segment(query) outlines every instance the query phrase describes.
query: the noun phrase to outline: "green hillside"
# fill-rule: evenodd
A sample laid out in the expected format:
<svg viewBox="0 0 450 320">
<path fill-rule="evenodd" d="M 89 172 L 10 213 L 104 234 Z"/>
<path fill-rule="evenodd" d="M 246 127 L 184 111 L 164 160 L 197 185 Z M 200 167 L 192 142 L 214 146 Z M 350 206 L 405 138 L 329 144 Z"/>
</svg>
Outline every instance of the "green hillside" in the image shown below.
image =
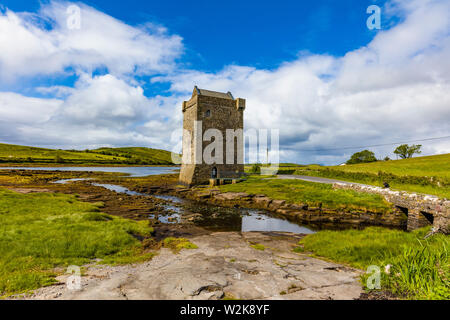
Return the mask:
<svg viewBox="0 0 450 320">
<path fill-rule="evenodd" d="M 362 172 L 377 173 L 380 171 L 386 172 L 402 176 L 403 175 L 437 177 L 450 178 L 450 154 L 442 154 L 444 155 L 426 156 L 401 160 L 381 161 L 376 162 L 333 167 L 332 168 L 347 172 Z"/>
<path fill-rule="evenodd" d="M 135 158 L 152 160 L 159 163 L 163 164 L 167 163 L 172 165 L 171 152 L 155 149 L 146 148 L 142 147 L 127 147 L 125 148 L 102 148 L 91 151 L 99 154 L 104 155 L 120 158 L 130 159 Z"/>
<path fill-rule="evenodd" d="M 171 154 L 169 151 L 139 147 L 121 148 L 102 148 L 94 150 L 86 150 L 82 151 L 76 150 L 58 150 L 23 146 L 6 144 L 0 144 L 0 164 L 66 164 L 89 165 L 103 165 L 107 164 L 122 165 L 172 165 Z"/>
<path fill-rule="evenodd" d="M 340 179 L 347 181 L 363 183 L 374 185 L 382 186 L 384 182 L 387 182 L 395 189 L 438 195 L 446 198 L 450 198 L 450 154 L 437 155 L 400 160 L 379 161 L 370 163 L 328 167 L 316 165 L 312 165 L 301 168 L 295 167 L 291 168 L 295 174 L 302 175 L 315 176 Z"/>
</svg>

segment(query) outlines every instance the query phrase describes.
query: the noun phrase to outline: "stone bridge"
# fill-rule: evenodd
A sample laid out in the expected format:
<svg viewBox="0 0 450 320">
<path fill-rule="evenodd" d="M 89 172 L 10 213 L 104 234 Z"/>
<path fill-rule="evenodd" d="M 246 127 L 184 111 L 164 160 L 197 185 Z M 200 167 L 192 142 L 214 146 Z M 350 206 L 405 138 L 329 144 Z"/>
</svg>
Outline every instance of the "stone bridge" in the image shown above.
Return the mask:
<svg viewBox="0 0 450 320">
<path fill-rule="evenodd" d="M 389 202 L 395 205 L 400 210 L 408 216 L 407 229 L 412 230 L 429 225 L 433 225 L 434 231 L 442 232 L 446 234 L 450 234 L 450 200 L 438 198 L 434 196 L 398 191 L 393 191 L 389 189 L 358 184 L 342 183 L 334 183 L 333 187 L 337 189 L 348 189 L 363 192 L 378 194 L 384 197 Z"/>
</svg>

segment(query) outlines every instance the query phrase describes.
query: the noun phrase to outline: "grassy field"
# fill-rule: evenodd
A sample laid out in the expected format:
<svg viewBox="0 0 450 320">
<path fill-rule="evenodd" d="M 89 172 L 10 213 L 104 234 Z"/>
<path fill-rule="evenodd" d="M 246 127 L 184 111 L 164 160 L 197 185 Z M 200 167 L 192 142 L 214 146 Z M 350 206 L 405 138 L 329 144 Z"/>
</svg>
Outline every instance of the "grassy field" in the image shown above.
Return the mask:
<svg viewBox="0 0 450 320">
<path fill-rule="evenodd" d="M 414 176 L 441 177 L 450 179 L 450 154 L 445 154 L 441 155 L 419 157 L 401 160 L 380 161 L 371 163 L 357 164 L 352 165 L 329 167 L 333 169 L 338 169 L 347 172 L 360 172 L 377 173 L 381 171 L 401 176 L 409 175 Z"/>
<path fill-rule="evenodd" d="M 147 221 L 137 222 L 109 215 L 99 212 L 99 205 L 91 204 L 78 201 L 75 196 L 49 193 L 25 194 L 16 193 L 0 188 L 0 296 L 24 292 L 54 283 L 55 276 L 65 272 L 65 268 L 70 265 L 82 266 L 98 258 L 105 264 L 117 264 L 137 262 L 149 259 L 155 254 L 146 251 L 137 237 L 149 238 L 152 230 Z"/>
<path fill-rule="evenodd" d="M 300 252 L 307 251 L 340 263 L 345 263 L 357 268 L 365 270 L 373 264 L 381 268 L 381 289 L 389 291 L 401 297 L 412 299 L 450 299 L 450 258 L 448 250 L 449 237 L 444 235 L 436 235 L 423 241 L 425 235 L 429 232 L 429 227 L 411 232 L 407 232 L 376 227 L 371 227 L 364 230 L 323 231 L 307 236 L 299 242 L 300 246 L 295 251 Z M 361 279 L 365 285 L 369 275 L 365 274 Z M 390 265 L 389 274 L 385 272 L 386 265 Z"/>
<path fill-rule="evenodd" d="M 330 166 L 310 165 L 306 166 L 296 165 L 286 165 L 280 166 L 280 174 L 292 174 L 322 177 L 340 179 L 340 180 L 382 186 L 384 182 L 388 182 L 393 189 L 409 191 L 435 195 L 446 198 L 450 198 L 450 154 L 421 157 L 399 160 L 381 161 L 369 163 L 340 166 Z M 252 167 L 246 166 L 247 172 Z"/>
<path fill-rule="evenodd" d="M 123 164 L 130 165 L 172 165 L 171 153 L 167 151 L 155 149 L 137 147 L 133 148 L 102 148 L 94 150 L 86 150 L 82 151 L 74 150 L 59 150 L 39 148 L 5 144 L 0 144 L 0 164 L 8 164 L 12 163 L 21 164 L 66 164 L 89 165 L 97 165 L 112 164 L 119 165 Z"/>
<path fill-rule="evenodd" d="M 350 190 L 333 190 L 332 185 L 316 183 L 299 180 L 266 179 L 258 176 L 250 176 L 246 181 L 238 184 L 225 185 L 220 187 L 221 191 L 228 192 L 243 192 L 255 194 L 263 194 L 274 199 L 286 200 L 291 203 L 300 203 L 318 207 L 321 203 L 323 208 L 334 209 L 344 209 L 349 210 L 353 209 L 364 210 L 369 210 L 375 212 L 387 212 L 391 210 L 391 205 L 386 202 L 381 196 L 367 193 L 360 193 Z"/>
</svg>

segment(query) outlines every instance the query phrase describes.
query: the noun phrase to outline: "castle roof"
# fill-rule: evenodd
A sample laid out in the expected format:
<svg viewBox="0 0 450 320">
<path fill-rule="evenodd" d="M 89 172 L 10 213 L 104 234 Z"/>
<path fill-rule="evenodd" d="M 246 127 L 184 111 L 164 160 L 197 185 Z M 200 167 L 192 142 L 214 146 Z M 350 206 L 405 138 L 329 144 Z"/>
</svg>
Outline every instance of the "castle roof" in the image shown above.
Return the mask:
<svg viewBox="0 0 450 320">
<path fill-rule="evenodd" d="M 229 99 L 234 100 L 233 95 L 232 96 L 231 92 L 225 93 L 207 90 L 203 89 L 200 89 L 196 86 L 194 89 L 194 94 L 192 95 L 199 95 L 213 97 L 225 99 Z"/>
</svg>

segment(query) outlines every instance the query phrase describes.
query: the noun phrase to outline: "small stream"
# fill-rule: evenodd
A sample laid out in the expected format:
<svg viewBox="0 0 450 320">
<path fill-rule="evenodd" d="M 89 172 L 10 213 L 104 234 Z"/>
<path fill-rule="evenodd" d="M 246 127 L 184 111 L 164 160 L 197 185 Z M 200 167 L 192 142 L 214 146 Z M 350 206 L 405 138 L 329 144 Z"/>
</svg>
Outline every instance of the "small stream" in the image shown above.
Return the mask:
<svg viewBox="0 0 450 320">
<path fill-rule="evenodd" d="M 158 219 L 159 222 L 166 224 L 173 224 L 180 223 L 185 215 L 188 216 L 195 212 L 200 212 L 207 215 L 212 212 L 211 218 L 201 225 L 202 227 L 216 231 L 237 231 L 248 232 L 253 231 L 268 232 L 272 231 L 281 232 L 289 232 L 301 234 L 309 234 L 316 233 L 312 229 L 275 216 L 266 211 L 253 209 L 237 208 L 225 208 L 199 203 L 174 196 L 166 195 L 150 195 L 153 197 L 167 201 L 170 204 L 164 204 L 163 208 L 173 214 L 167 215 L 149 215 L 149 219 Z M 92 185 L 105 188 L 118 193 L 122 193 L 133 196 L 149 196 L 149 195 L 129 190 L 123 186 L 110 184 L 92 183 Z M 91 180 L 89 179 L 64 179 L 53 183 L 66 183 L 76 181 Z"/>
</svg>

